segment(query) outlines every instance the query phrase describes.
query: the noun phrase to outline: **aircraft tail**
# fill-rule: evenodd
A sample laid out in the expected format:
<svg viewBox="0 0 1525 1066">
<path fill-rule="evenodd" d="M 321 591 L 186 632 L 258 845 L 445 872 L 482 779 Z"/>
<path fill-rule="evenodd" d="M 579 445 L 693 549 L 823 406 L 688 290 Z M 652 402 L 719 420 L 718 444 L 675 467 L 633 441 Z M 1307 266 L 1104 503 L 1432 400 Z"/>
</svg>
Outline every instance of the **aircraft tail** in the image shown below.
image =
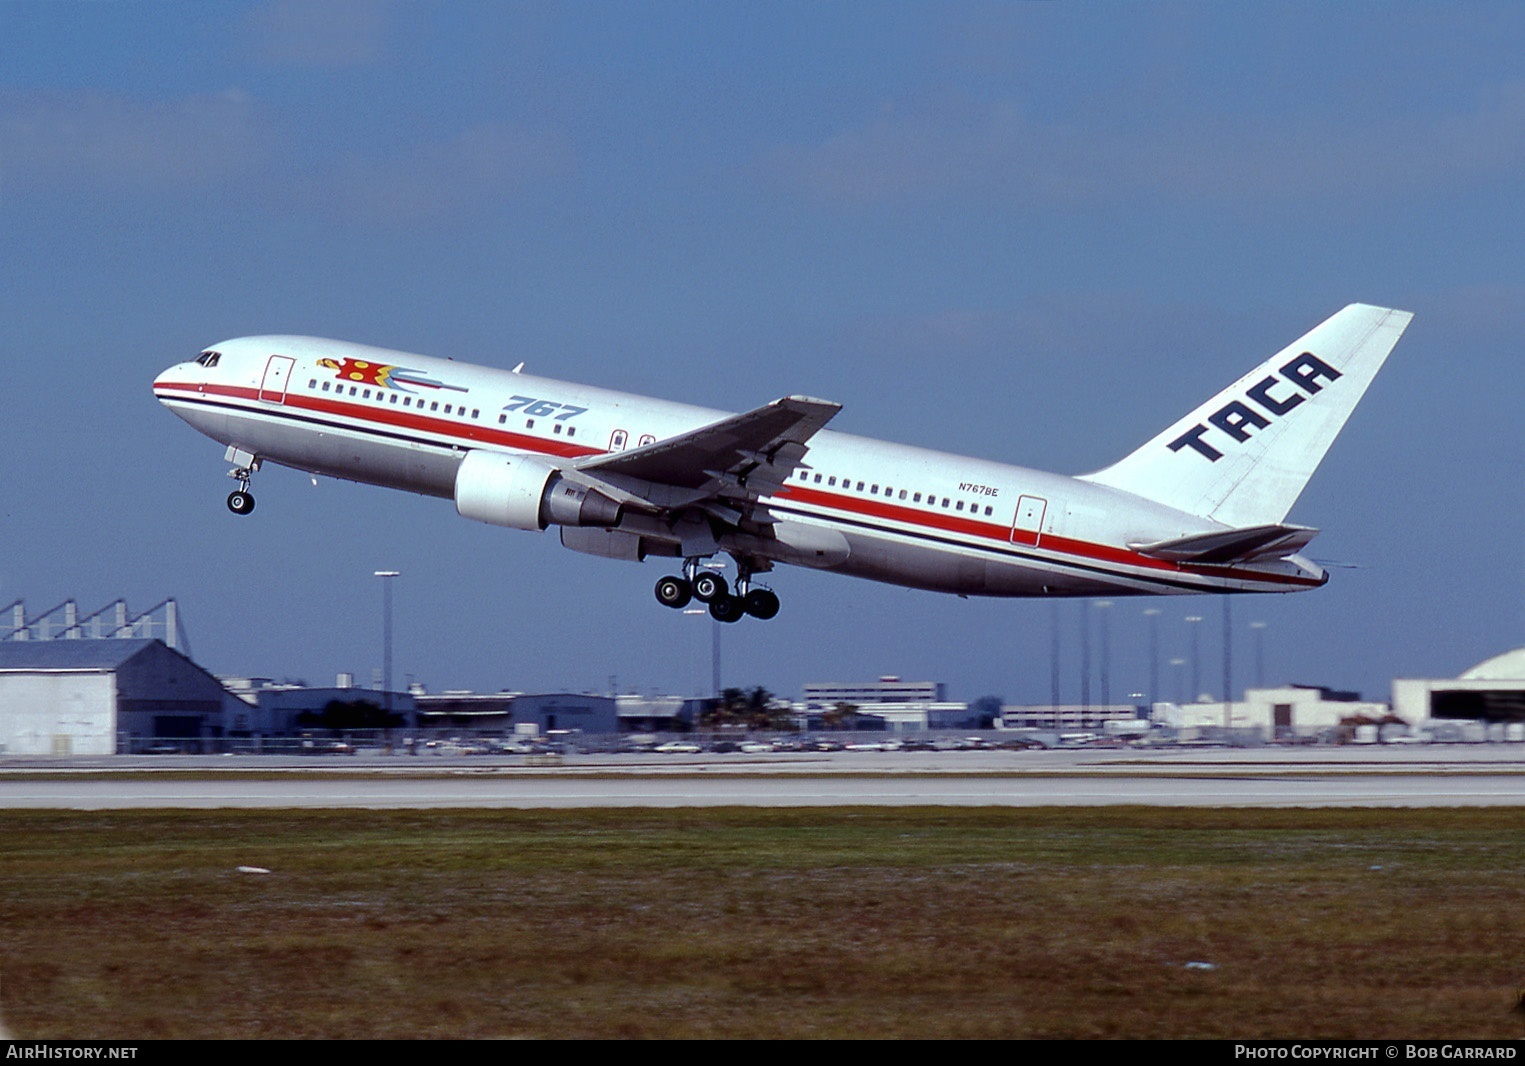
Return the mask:
<svg viewBox="0 0 1525 1066">
<path fill-rule="evenodd" d="M 1281 524 L 1413 316 L 1408 312 L 1352 303 L 1120 461 L 1081 479 L 1112 487 L 1238 528 Z"/>
</svg>

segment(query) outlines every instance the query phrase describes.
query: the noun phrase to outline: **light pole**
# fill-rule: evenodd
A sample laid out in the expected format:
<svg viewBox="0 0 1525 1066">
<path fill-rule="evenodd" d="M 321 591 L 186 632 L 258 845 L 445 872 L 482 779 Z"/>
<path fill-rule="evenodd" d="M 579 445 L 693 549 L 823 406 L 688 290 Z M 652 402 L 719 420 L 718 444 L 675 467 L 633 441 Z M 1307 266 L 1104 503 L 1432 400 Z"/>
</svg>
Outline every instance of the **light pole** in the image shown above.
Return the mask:
<svg viewBox="0 0 1525 1066">
<path fill-rule="evenodd" d="M 1264 688 L 1264 632 L 1268 625 L 1263 621 L 1254 621 L 1249 624 L 1251 629 L 1255 634 L 1255 652 L 1256 658 L 1255 675 L 1257 688 Z"/>
<path fill-rule="evenodd" d="M 1182 687 L 1183 674 L 1180 668 L 1186 665 L 1186 660 L 1182 658 L 1176 657 L 1168 660 L 1168 665 L 1173 668 L 1175 680 L 1175 688 L 1178 705 L 1186 702 L 1181 691 Z"/>
<path fill-rule="evenodd" d="M 711 655 L 712 695 L 718 699 L 721 694 L 721 622 L 712 618 L 712 644 Z M 682 614 L 694 616 L 704 616 L 709 615 L 709 610 L 702 608 L 686 608 Z"/>
<path fill-rule="evenodd" d="M 1162 611 L 1158 608 L 1147 608 L 1142 612 L 1148 620 L 1149 630 L 1150 666 L 1150 681 L 1148 698 L 1151 704 L 1160 699 L 1159 686 L 1159 678 L 1158 619 Z"/>
<path fill-rule="evenodd" d="M 393 643 L 392 612 L 392 580 L 401 575 L 399 571 L 379 570 L 372 575 L 383 579 L 384 597 L 384 632 L 383 709 L 388 722 L 392 712 L 392 647 Z"/>
<path fill-rule="evenodd" d="M 1056 717 L 1060 699 L 1060 654 L 1061 650 L 1060 633 L 1060 606 L 1057 598 L 1050 601 L 1051 628 L 1051 707 Z"/>
<path fill-rule="evenodd" d="M 1184 620 L 1188 623 L 1191 636 L 1191 691 L 1189 695 L 1190 702 L 1196 702 L 1200 694 L 1200 642 L 1198 624 L 1203 620 L 1201 616 L 1186 616 Z"/>
<path fill-rule="evenodd" d="M 1100 685 L 1100 703 L 1103 709 L 1110 706 L 1110 651 L 1109 624 L 1110 608 L 1115 604 L 1109 600 L 1094 601 L 1094 607 L 1100 611 L 1100 640 L 1101 646 Z"/>
<path fill-rule="evenodd" d="M 1089 716 L 1090 706 L 1090 682 L 1091 654 L 1089 620 L 1089 614 L 1082 601 L 1079 612 L 1081 651 L 1081 670 L 1080 713 L 1082 722 Z"/>
<path fill-rule="evenodd" d="M 1224 726 L 1225 730 L 1231 728 L 1232 683 L 1232 642 L 1231 597 L 1225 593 L 1222 597 L 1223 605 L 1223 688 Z"/>
</svg>

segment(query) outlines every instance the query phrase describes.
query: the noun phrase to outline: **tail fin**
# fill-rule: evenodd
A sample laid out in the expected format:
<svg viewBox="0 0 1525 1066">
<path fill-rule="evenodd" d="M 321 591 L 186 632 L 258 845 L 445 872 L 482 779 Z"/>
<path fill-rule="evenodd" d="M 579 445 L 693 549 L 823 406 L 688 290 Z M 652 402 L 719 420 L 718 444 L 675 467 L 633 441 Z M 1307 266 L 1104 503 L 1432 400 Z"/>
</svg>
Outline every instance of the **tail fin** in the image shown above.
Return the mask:
<svg viewBox="0 0 1525 1066">
<path fill-rule="evenodd" d="M 1119 462 L 1081 479 L 1112 487 L 1234 527 L 1281 524 L 1413 315 L 1408 312 L 1352 303 Z"/>
</svg>

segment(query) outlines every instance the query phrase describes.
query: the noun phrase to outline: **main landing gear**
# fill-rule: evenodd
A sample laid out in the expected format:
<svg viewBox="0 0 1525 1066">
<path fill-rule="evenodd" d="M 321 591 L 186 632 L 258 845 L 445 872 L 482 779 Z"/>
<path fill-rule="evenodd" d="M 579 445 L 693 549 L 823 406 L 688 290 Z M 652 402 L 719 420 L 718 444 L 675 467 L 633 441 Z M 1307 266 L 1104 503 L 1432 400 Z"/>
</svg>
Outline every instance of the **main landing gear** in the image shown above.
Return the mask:
<svg viewBox="0 0 1525 1066">
<path fill-rule="evenodd" d="M 712 617 L 718 621 L 732 624 L 748 614 L 763 620 L 774 618 L 780 609 L 779 597 L 769 589 L 751 587 L 752 568 L 739 564 L 735 592 L 732 591 L 723 575 L 709 570 L 699 571 L 699 558 L 689 558 L 684 562 L 684 576 L 665 576 L 657 582 L 655 592 L 658 602 L 670 608 L 681 609 L 693 599 L 706 604 Z"/>
</svg>

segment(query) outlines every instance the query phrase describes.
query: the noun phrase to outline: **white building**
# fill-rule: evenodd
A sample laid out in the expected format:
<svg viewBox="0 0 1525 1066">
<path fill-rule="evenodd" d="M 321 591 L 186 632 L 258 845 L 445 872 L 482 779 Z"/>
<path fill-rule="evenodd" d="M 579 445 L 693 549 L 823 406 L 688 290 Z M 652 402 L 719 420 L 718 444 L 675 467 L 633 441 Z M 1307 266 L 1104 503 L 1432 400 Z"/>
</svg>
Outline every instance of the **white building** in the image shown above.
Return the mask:
<svg viewBox="0 0 1525 1066">
<path fill-rule="evenodd" d="M 1411 723 L 1436 723 L 1452 720 L 1479 723 L 1486 733 L 1503 732 L 1501 739 L 1516 739 L 1525 727 L 1525 648 L 1518 648 L 1485 660 L 1454 679 L 1396 679 L 1393 683 L 1393 712 Z"/>
<path fill-rule="evenodd" d="M 108 755 L 158 743 L 185 746 L 222 732 L 225 709 L 235 702 L 212 675 L 157 639 L 60 639 L 0 642 L 0 753 L 15 755 Z"/>
<path fill-rule="evenodd" d="M 907 682 L 894 675 L 885 675 L 873 682 L 845 682 L 813 683 L 802 686 L 806 711 L 814 712 L 829 711 L 842 703 L 852 704 L 866 711 L 878 714 L 877 704 L 908 705 L 946 703 L 946 684 L 939 682 Z"/>
<path fill-rule="evenodd" d="M 1389 715 L 1387 703 L 1357 700 L 1354 693 L 1337 693 L 1321 687 L 1285 686 L 1276 688 L 1247 689 L 1243 700 L 1230 702 L 1203 702 L 1187 704 L 1159 703 L 1154 705 L 1152 717 L 1156 722 L 1180 730 L 1221 729 L 1257 731 L 1264 740 L 1286 739 L 1296 736 L 1311 736 L 1339 726 L 1343 720 L 1362 717 L 1379 720 Z"/>
</svg>

